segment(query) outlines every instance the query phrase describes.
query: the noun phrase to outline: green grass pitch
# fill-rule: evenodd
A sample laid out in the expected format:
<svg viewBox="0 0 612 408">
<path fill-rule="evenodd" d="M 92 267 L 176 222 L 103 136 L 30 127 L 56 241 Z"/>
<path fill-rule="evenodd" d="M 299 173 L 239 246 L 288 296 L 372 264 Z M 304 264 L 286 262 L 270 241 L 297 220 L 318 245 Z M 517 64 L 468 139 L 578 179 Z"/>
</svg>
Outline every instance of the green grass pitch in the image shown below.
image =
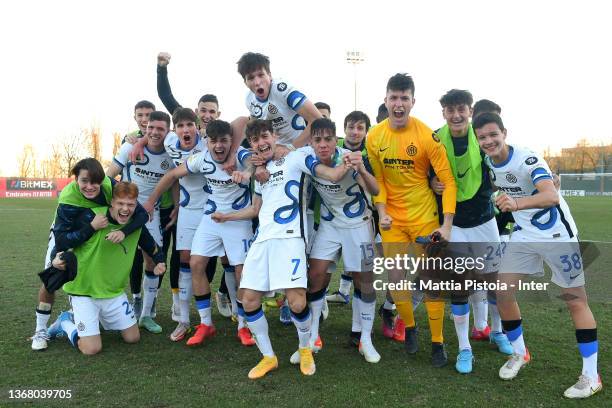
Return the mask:
<svg viewBox="0 0 612 408">
<path fill-rule="evenodd" d="M 330 316 L 320 329 L 325 348 L 316 356 L 317 374 L 307 379 L 287 360 L 297 346 L 296 330 L 279 324 L 277 310 L 268 311 L 271 338 L 280 363 L 279 370 L 258 381 L 247 380 L 247 373 L 260 359 L 257 349 L 241 347 L 235 337 L 235 324 L 212 311 L 218 335 L 200 348 L 187 348 L 184 343 L 172 343 L 168 337 L 175 325 L 170 319 L 169 307 L 171 303 L 168 276 L 164 280 L 158 303 L 158 321 L 165 330 L 160 336 L 144 333 L 138 345 L 124 345 L 117 333 L 103 333 L 103 351 L 95 357 L 82 356 L 64 339 L 51 341 L 46 352 L 32 352 L 28 338 L 33 332 L 39 280 L 36 274 L 42 269 L 49 227 L 55 205 L 53 200 L 0 199 L 1 232 L 0 301 L 1 319 L 0 354 L 2 365 L 0 380 L 0 406 L 97 406 L 144 407 L 217 406 L 317 407 L 400 406 L 538 407 L 559 406 L 601 407 L 612 406 L 612 390 L 608 388 L 612 373 L 610 338 L 612 334 L 612 297 L 593 299 L 591 305 L 599 326 L 599 365 L 604 385 L 604 391 L 586 401 L 565 401 L 562 396 L 563 389 L 574 383 L 582 368 L 570 318 L 561 301 L 522 304 L 526 340 L 534 359 L 514 381 L 502 382 L 496 373 L 506 359 L 488 344 L 472 342 L 476 360 L 472 375 L 458 375 L 454 368 L 457 344 L 452 321 L 445 319 L 444 330 L 450 365 L 441 369 L 431 368 L 429 334 L 424 308 L 418 308 L 416 316 L 420 329 L 418 355 L 408 357 L 402 346 L 382 337 L 379 318 L 375 322 L 374 343 L 382 356 L 380 364 L 369 364 L 347 343 L 351 317 L 351 306 L 330 306 Z M 568 200 L 583 239 L 612 242 L 610 220 L 612 199 L 607 198 L 577 198 Z M 71 400 L 9 400 L 9 389 L 71 389 Z M 59 291 L 52 320 L 67 306 L 67 297 Z M 332 278 L 332 287 L 338 283 L 338 272 Z M 197 320 L 196 312 L 192 310 L 192 322 Z M 219 273 L 213 287 L 218 288 Z"/>
</svg>

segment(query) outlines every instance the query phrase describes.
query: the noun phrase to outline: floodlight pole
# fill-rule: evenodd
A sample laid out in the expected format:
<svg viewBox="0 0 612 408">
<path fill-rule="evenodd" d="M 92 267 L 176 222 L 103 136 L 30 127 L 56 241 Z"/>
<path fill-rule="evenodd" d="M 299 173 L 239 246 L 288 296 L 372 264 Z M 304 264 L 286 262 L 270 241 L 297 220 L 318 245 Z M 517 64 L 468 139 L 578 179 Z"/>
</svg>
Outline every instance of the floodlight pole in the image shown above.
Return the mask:
<svg viewBox="0 0 612 408">
<path fill-rule="evenodd" d="M 364 56 L 362 52 L 352 50 L 354 51 L 346 51 L 346 61 L 353 65 L 354 77 L 354 110 L 357 110 L 357 65 L 365 61 Z"/>
</svg>

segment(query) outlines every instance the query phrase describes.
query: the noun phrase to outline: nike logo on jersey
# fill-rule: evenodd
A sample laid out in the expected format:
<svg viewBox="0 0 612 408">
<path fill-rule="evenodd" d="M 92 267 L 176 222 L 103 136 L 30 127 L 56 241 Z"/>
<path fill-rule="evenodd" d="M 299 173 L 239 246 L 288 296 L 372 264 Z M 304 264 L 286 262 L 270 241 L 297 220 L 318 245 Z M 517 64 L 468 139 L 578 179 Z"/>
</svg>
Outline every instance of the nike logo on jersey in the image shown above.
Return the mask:
<svg viewBox="0 0 612 408">
<path fill-rule="evenodd" d="M 572 276 L 570 273 L 570 280 L 573 280 L 582 274 L 580 272 L 579 274 Z"/>
<path fill-rule="evenodd" d="M 457 174 L 458 178 L 463 178 L 470 169 L 469 167 L 466 171 L 465 169 L 465 172 L 461 173 L 458 172 Z"/>
<path fill-rule="evenodd" d="M 301 278 L 302 277 L 298 277 L 294 278 L 291 278 L 292 283 L 293 282 Z"/>
<path fill-rule="evenodd" d="M 385 147 L 387 148 L 382 149 L 384 148 L 380 148 L 379 151 L 382 152 L 383 152 L 389 148 L 390 147 Z"/>
</svg>

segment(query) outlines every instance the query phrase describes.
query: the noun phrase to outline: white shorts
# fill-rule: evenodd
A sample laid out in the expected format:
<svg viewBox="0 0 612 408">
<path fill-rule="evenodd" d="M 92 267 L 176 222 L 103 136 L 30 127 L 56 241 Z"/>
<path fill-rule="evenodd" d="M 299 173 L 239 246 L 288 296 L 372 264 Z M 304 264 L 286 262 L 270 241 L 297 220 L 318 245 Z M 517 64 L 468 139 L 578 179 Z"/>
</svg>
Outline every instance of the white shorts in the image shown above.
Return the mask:
<svg viewBox="0 0 612 408">
<path fill-rule="evenodd" d="M 160 215 L 159 208 L 155 208 L 153 212 L 152 219 L 145 224 L 147 229 L 154 239 L 156 243 L 159 247 L 163 247 L 163 238 L 161 225 L 160 220 Z"/>
<path fill-rule="evenodd" d="M 209 215 L 204 215 L 195 233 L 191 249 L 191 254 L 209 257 L 220 256 L 226 254 L 230 265 L 234 266 L 243 264 L 245 260 L 247 252 L 252 242 L 253 235 L 252 228 L 252 223 L 250 220 L 240 221 L 232 221 L 221 223 L 217 223 L 212 220 Z"/>
<path fill-rule="evenodd" d="M 484 258 L 484 269 L 480 273 L 491 273 L 498 272 L 505 244 L 500 243 L 500 238 L 495 217 L 483 224 L 469 228 L 462 228 L 452 225 L 450 242 L 455 243 L 467 243 L 467 247 L 462 249 L 468 249 L 470 256 L 479 257 Z"/>
<path fill-rule="evenodd" d="M 322 222 L 315 236 L 310 254 L 310 258 L 337 262 L 341 253 L 344 264 L 344 270 L 347 272 L 355 272 L 372 271 L 373 267 L 373 259 L 375 255 L 374 248 L 374 234 L 371 222 L 365 223 L 355 228 L 338 228 L 333 226 L 328 222 Z"/>
<path fill-rule="evenodd" d="M 306 228 L 307 226 L 306 239 L 307 244 L 306 247 L 306 254 L 310 254 L 314 240 L 315 235 L 316 236 L 317 232 L 314 227 L 315 227 L 315 218 L 313 210 L 307 209 L 306 212 Z"/>
<path fill-rule="evenodd" d="M 135 317 L 134 312 L 125 293 L 116 297 L 107 299 L 97 299 L 86 296 L 69 296 L 74 315 L 74 320 L 78 333 L 80 337 L 100 335 L 100 331 L 99 324 L 106 330 L 124 330 L 129 328 L 137 323 Z"/>
<path fill-rule="evenodd" d="M 577 238 L 565 238 L 557 241 L 543 242 L 538 242 L 524 235 L 522 230 L 514 231 L 503 255 L 499 273 L 515 273 L 531 275 L 542 277 L 544 273 L 543 263 L 545 262 L 550 268 L 552 272 L 551 281 L 562 288 L 571 288 L 585 286 L 585 280 L 580 249 Z"/>
<path fill-rule="evenodd" d="M 191 250 L 194 235 L 202 218 L 204 211 L 203 209 L 197 209 L 181 207 L 179 209 L 177 224 L 176 250 Z"/>
<path fill-rule="evenodd" d="M 305 245 L 303 238 L 297 237 L 295 238 L 277 238 L 253 243 L 245 259 L 240 285 L 241 289 L 249 289 L 263 292 L 267 292 L 281 289 L 298 288 L 307 288 L 307 271 Z"/>
</svg>

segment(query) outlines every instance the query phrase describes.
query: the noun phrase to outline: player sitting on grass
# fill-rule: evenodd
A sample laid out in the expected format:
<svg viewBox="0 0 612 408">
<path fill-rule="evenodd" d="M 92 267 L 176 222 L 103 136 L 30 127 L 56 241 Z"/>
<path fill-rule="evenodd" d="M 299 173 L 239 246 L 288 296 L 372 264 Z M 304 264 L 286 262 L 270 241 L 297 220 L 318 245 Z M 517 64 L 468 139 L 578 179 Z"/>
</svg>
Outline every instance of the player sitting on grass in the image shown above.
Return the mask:
<svg viewBox="0 0 612 408">
<path fill-rule="evenodd" d="M 108 236 L 133 221 L 131 218 L 137 205 L 138 189 L 134 183 L 120 182 L 114 186 L 110 209 L 105 206 L 86 210 L 90 216 L 103 217 L 107 220 L 106 226 L 98 230 L 84 243 L 73 250 L 78 262 L 78 271 L 75 279 L 63 285 L 63 290 L 69 295 L 73 312 L 62 312 L 55 323 L 49 329 L 49 335 L 52 339 L 60 334 L 66 335 L 69 341 L 84 354 L 91 355 L 99 353 L 102 348 L 99 325 L 108 330 L 119 330 L 125 342 L 134 343 L 139 341 L 140 335 L 135 316 L 124 290 L 128 281 L 133 259 L 138 247 L 142 248 L 155 262 L 154 274 L 159 275 L 165 272 L 165 255 L 146 229 L 142 227 L 118 243 L 111 241 Z M 53 266 L 58 269 L 64 269 L 66 265 L 58 253 L 53 262 Z"/>
<path fill-rule="evenodd" d="M 247 124 L 246 134 L 254 152 L 253 164 L 264 165 L 271 177 L 264 183 L 255 182 L 255 194 L 252 207 L 224 215 L 225 220 L 251 219 L 259 215 L 259 226 L 255 240 L 248 252 L 245 262 L 240 286 L 246 322 L 254 336 L 264 359 L 247 374 L 250 379 L 260 378 L 278 367 L 278 360 L 272 348 L 268 332 L 268 324 L 261 307 L 261 300 L 264 293 L 284 289 L 291 311 L 291 317 L 298 333 L 301 372 L 305 375 L 314 375 L 316 368 L 309 344 L 312 320 L 310 310 L 306 301 L 307 269 L 305 253 L 307 233 L 305 227 L 303 186 L 305 175 L 316 175 L 332 181 L 339 181 L 349 168 L 343 163 L 332 169 L 317 162 L 302 152 L 292 152 L 284 157 L 273 160 L 277 139 L 270 121 L 254 120 Z"/>
<path fill-rule="evenodd" d="M 597 368 L 598 345 L 596 323 L 587 301 L 584 272 L 577 236 L 577 230 L 565 200 L 560 196 L 555 188 L 548 165 L 539 155 L 529 150 L 506 144 L 507 132 L 500 117 L 492 113 L 485 113 L 476 118 L 473 125 L 481 148 L 488 157 L 487 163 L 491 170 L 493 181 L 501 193 L 496 199 L 497 206 L 504 212 L 512 212 L 515 220 L 515 230 L 511 236 L 500 265 L 500 279 L 509 289 L 497 291 L 497 303 L 503 327 L 512 345 L 514 353 L 499 371 L 500 378 L 507 380 L 515 378 L 522 367 L 529 363 L 531 358 L 523 337 L 522 317 L 515 297 L 516 287 L 526 275 L 543 273 L 543 261 L 552 269 L 552 282 L 561 287 L 561 296 L 565 301 L 575 326 L 575 333 L 583 363 L 582 371 L 577 383 L 566 390 L 563 395 L 568 398 L 587 398 L 602 389 L 602 383 Z"/>
<path fill-rule="evenodd" d="M 102 165 L 95 158 L 88 158 L 78 161 L 70 173 L 75 176 L 75 180 L 68 184 L 62 191 L 58 199 L 58 205 L 49 240 L 47 253 L 44 267 L 48 267 L 58 251 L 64 251 L 77 246 L 89 239 L 96 231 L 106 226 L 106 222 L 103 216 L 92 216 L 83 223 L 83 213 L 88 209 L 96 207 L 110 205 L 113 185 L 116 181 L 105 176 Z M 36 309 L 36 330 L 32 340 L 32 350 L 46 350 L 48 337 L 47 326 L 51 313 L 51 308 L 54 301 L 54 295 L 41 286 L 39 293 L 39 303 Z M 113 242 L 118 243 L 133 232 L 139 229 L 148 221 L 148 216 L 140 204 L 135 211 L 132 223 L 123 226 L 118 230 L 113 232 L 109 237 Z"/>
</svg>

